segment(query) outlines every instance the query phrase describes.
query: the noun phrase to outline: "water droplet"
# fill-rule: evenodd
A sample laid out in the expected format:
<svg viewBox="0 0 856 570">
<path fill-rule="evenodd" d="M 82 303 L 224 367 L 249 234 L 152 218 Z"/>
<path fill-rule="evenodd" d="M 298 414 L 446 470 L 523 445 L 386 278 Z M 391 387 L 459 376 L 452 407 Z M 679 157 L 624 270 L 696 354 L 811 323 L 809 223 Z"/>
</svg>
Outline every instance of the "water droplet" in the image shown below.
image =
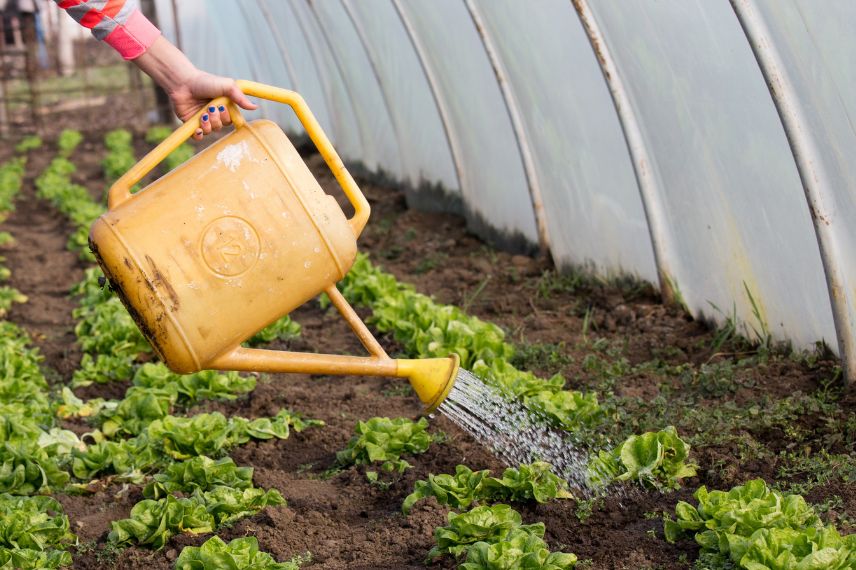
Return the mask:
<svg viewBox="0 0 856 570">
<path fill-rule="evenodd" d="M 449 394 L 438 410 L 488 448 L 510 467 L 542 460 L 549 463 L 556 474 L 566 480 L 577 495 L 590 496 L 595 492 L 588 480 L 587 469 L 590 453 L 572 434 L 553 427 L 547 419 L 525 408 L 521 401 L 506 396 L 467 370 L 461 369 Z"/>
</svg>

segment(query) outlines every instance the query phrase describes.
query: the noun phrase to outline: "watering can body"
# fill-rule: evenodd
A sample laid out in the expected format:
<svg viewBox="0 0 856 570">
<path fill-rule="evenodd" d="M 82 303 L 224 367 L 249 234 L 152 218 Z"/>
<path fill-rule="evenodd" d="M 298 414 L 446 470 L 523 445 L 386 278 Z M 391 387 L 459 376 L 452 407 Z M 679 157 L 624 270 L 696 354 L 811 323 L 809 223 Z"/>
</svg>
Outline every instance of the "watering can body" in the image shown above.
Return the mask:
<svg viewBox="0 0 856 570">
<path fill-rule="evenodd" d="M 325 194 L 283 131 L 271 121 L 254 121 L 234 131 L 147 187 L 143 192 L 109 211 L 92 226 L 91 237 L 113 286 L 121 290 L 136 321 L 161 358 L 175 371 L 186 373 L 208 368 L 217 357 L 342 279 L 356 256 L 356 237 L 335 198 Z"/>
<path fill-rule="evenodd" d="M 351 267 L 357 252 L 356 240 L 369 218 L 369 205 L 303 100 L 296 93 L 251 82 L 238 81 L 244 93 L 290 104 L 354 208 L 354 215 L 348 219 L 334 198 L 324 192 L 284 132 L 274 123 L 263 120 L 247 123 L 233 103 L 221 97 L 210 104 L 226 104 L 237 129 L 134 195 L 130 189 L 193 133 L 199 117 L 190 119 L 120 178 L 109 191 L 107 212 L 96 221 L 90 232 L 90 245 L 108 280 L 158 355 L 175 372 L 188 373 L 206 369 L 333 374 L 367 374 L 408 378 L 428 410 L 436 408 L 450 391 L 460 362 L 457 357 L 413 360 L 389 358 L 335 286 Z M 369 352 L 369 357 L 316 354 L 243 348 L 241 342 L 324 291 Z"/>
</svg>

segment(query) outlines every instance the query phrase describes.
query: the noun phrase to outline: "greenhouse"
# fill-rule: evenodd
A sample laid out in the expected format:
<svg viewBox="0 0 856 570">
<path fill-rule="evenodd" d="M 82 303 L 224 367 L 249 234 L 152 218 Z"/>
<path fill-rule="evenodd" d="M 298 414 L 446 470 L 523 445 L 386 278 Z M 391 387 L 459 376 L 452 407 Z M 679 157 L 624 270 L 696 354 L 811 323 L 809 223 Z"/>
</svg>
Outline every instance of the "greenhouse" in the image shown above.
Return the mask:
<svg viewBox="0 0 856 570">
<path fill-rule="evenodd" d="M 0 568 L 280 569 L 421 568 L 856 570 L 856 162 L 856 3 L 836 0 L 0 0 L 0 279 L 0 409 Z"/>
</svg>

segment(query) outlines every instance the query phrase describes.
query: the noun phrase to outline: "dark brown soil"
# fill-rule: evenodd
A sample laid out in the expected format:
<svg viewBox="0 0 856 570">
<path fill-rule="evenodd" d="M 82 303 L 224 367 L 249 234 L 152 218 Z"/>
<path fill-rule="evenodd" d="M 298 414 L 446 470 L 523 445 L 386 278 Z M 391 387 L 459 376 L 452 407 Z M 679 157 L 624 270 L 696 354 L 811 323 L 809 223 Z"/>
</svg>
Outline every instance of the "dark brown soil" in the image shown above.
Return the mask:
<svg viewBox="0 0 856 570">
<path fill-rule="evenodd" d="M 261 548 L 284 560 L 311 551 L 313 569 L 424 568 L 434 529 L 445 522 L 447 510 L 432 500 L 419 503 L 410 516 L 401 515 L 400 504 L 415 482 L 431 473 L 452 472 L 459 462 L 478 468 L 502 469 L 497 459 L 443 417 L 432 420 L 432 430 L 448 437 L 421 456 L 410 458 L 413 467 L 386 489 L 367 483 L 363 467 L 327 474 L 352 433 L 356 421 L 378 415 L 416 417 L 421 407 L 400 381 L 376 378 L 270 375 L 260 377 L 257 389 L 247 397 L 230 403 L 208 403 L 193 409 L 252 417 L 272 415 L 285 406 L 326 422 L 326 426 L 291 435 L 288 440 L 249 443 L 230 454 L 239 464 L 254 466 L 256 485 L 279 489 L 289 504 L 267 510 L 218 533 L 224 540 L 247 535 L 257 536 Z M 514 344 L 555 344 L 563 357 L 558 363 L 534 359 L 528 366 L 538 374 L 564 373 L 572 387 L 601 390 L 604 380 L 584 364 L 596 338 L 618 347 L 631 366 L 658 359 L 672 365 L 686 363 L 691 366 L 733 358 L 733 354 L 717 354 L 711 349 L 713 332 L 676 308 L 663 306 L 650 286 L 606 286 L 588 281 L 568 288 L 553 274 L 549 261 L 499 252 L 467 232 L 463 219 L 450 215 L 428 214 L 407 210 L 402 193 L 364 181 L 362 186 L 373 205 L 373 218 L 360 242 L 378 264 L 442 302 L 458 304 L 474 315 L 501 324 Z M 549 545 L 591 560 L 592 569 L 655 568 L 690 568 L 698 549 L 689 541 L 673 546 L 663 540 L 659 513 L 672 511 L 677 500 L 689 500 L 697 485 L 723 486 L 759 476 L 775 481 L 776 469 L 766 461 L 737 458 L 735 444 L 693 450 L 701 476 L 686 480 L 684 490 L 672 494 L 647 493 L 635 488 L 593 504 L 590 517 L 573 501 L 557 501 L 542 505 L 517 505 L 527 522 L 544 521 Z M 26 189 L 15 214 L 0 228 L 12 232 L 19 244 L 7 254 L 14 285 L 30 297 L 30 302 L 14 309 L 9 318 L 31 330 L 54 376 L 67 380 L 79 360 L 67 290 L 81 278 L 81 263 L 64 246 L 71 229 L 51 207 L 33 197 L 32 178 L 46 165 L 51 153 L 46 151 L 30 159 Z M 105 547 L 111 521 L 124 517 L 141 497 L 139 486 L 113 485 L 88 496 L 59 496 L 81 541 L 73 567 L 83 569 L 169 569 L 183 546 L 201 544 L 208 536 L 177 536 L 160 552 L 134 547 L 118 552 Z M 736 374 L 737 389 L 705 400 L 711 407 L 724 401 L 752 402 L 762 393 L 775 398 L 817 391 L 829 376 L 835 361 L 810 365 L 783 357 L 759 365 L 742 367 Z M 315 352 L 361 354 L 362 347 L 339 316 L 311 302 L 292 315 L 304 327 L 300 339 L 273 347 Z M 647 401 L 663 395 L 675 377 L 640 368 L 608 385 L 617 396 Z M 99 196 L 106 184 L 100 172 L 100 139 L 92 137 L 77 155 L 78 180 Z M 817 488 L 809 498 L 819 503 L 833 496 L 844 497 L 843 514 L 854 517 L 854 483 L 836 482 Z M 127 385 L 93 386 L 77 394 L 88 397 L 119 397 Z M 339 192 L 317 155 L 308 161 L 329 193 Z M 754 434 L 761 443 L 777 451 L 784 435 L 772 429 L 768 434 Z M 389 337 L 378 338 L 392 354 L 399 349 Z M 843 413 L 853 414 L 853 398 L 841 402 Z M 853 442 L 844 441 L 830 447 L 845 453 Z M 434 567 L 454 567 L 452 561 L 439 561 Z M 797 420 L 809 429 L 808 415 Z M 738 351 L 731 344 L 719 352 Z"/>
<path fill-rule="evenodd" d="M 30 302 L 13 305 L 8 318 L 26 328 L 32 335 L 34 345 L 41 350 L 48 364 L 46 368 L 68 379 L 79 363 L 80 353 L 73 330 L 74 325 L 70 312 L 76 304 L 69 298 L 70 288 L 82 278 L 82 270 L 74 255 L 68 253 L 65 249 L 66 242 L 73 229 L 65 217 L 44 202 L 35 198 L 34 179 L 49 163 L 52 154 L 46 152 L 31 152 L 28 161 L 23 194 L 16 204 L 16 208 L 2 226 L 14 236 L 15 243 L 5 251 L 6 265 L 13 270 L 9 283 L 27 296 Z M 47 374 L 50 380 L 53 374 Z"/>
</svg>

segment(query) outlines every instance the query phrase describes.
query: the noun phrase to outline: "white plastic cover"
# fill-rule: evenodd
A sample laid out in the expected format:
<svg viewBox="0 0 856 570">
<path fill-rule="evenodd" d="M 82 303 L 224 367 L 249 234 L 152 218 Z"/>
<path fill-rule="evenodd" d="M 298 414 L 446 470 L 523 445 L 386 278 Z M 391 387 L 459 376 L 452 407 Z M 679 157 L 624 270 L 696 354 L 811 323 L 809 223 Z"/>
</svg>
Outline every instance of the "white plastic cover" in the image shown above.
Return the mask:
<svg viewBox="0 0 856 570">
<path fill-rule="evenodd" d="M 457 143 L 461 164 L 461 188 L 468 211 L 473 214 L 477 225 L 485 222 L 511 240 L 537 244 L 538 239 L 531 199 L 513 129 L 494 74 L 478 34 L 464 4 L 459 0 L 400 0 L 399 4 L 411 23 L 419 42 L 424 48 L 419 55 L 432 70 L 437 82 L 433 87 L 448 107 L 451 124 L 446 126 Z"/>
<path fill-rule="evenodd" d="M 803 348 L 822 338 L 834 344 L 835 335 L 817 243 L 798 173 L 780 120 L 754 56 L 728 2 L 626 0 L 622 3 L 598 2 L 590 3 L 623 79 L 644 134 L 663 203 L 669 219 L 671 249 L 678 257 L 667 261 L 678 290 L 693 313 L 709 315 L 721 321 L 735 311 L 739 318 L 762 333 L 765 326 L 778 339 L 790 338 Z"/>
<path fill-rule="evenodd" d="M 541 188 L 551 249 L 555 261 L 561 265 L 588 265 L 602 274 L 622 272 L 637 275 L 656 283 L 657 275 L 646 219 L 624 137 L 600 69 L 575 13 L 566 0 L 530 0 L 524 3 L 513 0 L 478 0 L 477 5 L 509 76 L 507 80 L 521 109 Z"/>
<path fill-rule="evenodd" d="M 554 258 L 562 265 L 586 264 L 603 274 L 629 272 L 654 281 L 657 275 L 641 198 L 619 120 L 597 58 L 570 0 L 421 0 L 183 0 L 178 4 L 183 48 L 200 68 L 294 88 L 304 96 L 344 159 L 391 173 L 408 187 L 438 185 L 438 207 L 459 208 L 441 196 L 460 196 L 474 229 L 532 246 L 538 241 L 535 216 L 521 149 L 529 148 L 544 206 L 546 227 Z M 692 312 L 722 321 L 733 315 L 748 325 L 806 348 L 821 338 L 836 345 L 824 271 L 802 184 L 773 99 L 730 2 L 724 0 L 588 0 L 602 37 L 596 39 L 611 55 L 630 103 L 629 112 L 641 129 L 656 189 L 651 199 L 666 215 L 664 268 Z M 840 268 L 846 278 L 848 304 L 856 297 L 856 235 L 846 222 L 856 219 L 856 73 L 855 4 L 849 0 L 755 0 L 783 60 L 832 184 L 831 196 Z M 167 37 L 175 38 L 171 1 L 156 0 L 160 25 Z M 289 113 L 268 105 L 263 111 L 292 130 L 299 130 Z M 485 41 L 491 42 L 500 77 L 492 67 Z M 484 27 L 477 31 L 471 9 L 478 11 Z M 520 119 L 516 133 L 510 117 L 513 110 Z"/>
</svg>

